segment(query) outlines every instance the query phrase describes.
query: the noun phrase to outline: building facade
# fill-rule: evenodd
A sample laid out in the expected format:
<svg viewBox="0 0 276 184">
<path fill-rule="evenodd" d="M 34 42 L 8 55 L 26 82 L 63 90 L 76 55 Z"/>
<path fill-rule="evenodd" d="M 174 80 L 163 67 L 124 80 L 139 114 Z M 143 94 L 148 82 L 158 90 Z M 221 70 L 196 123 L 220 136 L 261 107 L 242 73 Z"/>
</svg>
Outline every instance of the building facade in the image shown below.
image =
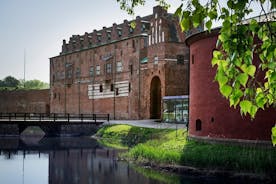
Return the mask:
<svg viewBox="0 0 276 184">
<path fill-rule="evenodd" d="M 159 6 L 153 8 L 153 14 L 145 17 L 138 17 L 133 21 L 124 20 L 122 24 L 115 24 L 111 27 L 103 27 L 103 29 L 82 35 L 74 35 L 70 38 L 69 42 L 63 41 L 62 51 L 58 56 L 50 58 L 50 111 L 53 113 L 71 113 L 75 114 L 88 113 L 109 113 L 113 119 L 132 119 L 161 118 L 162 105 L 161 98 L 165 96 L 188 95 L 188 69 L 189 51 L 184 42 L 186 35 L 180 30 L 178 19 Z M 195 28 L 192 32 L 198 31 Z M 130 25 L 134 23 L 135 27 Z"/>
</svg>

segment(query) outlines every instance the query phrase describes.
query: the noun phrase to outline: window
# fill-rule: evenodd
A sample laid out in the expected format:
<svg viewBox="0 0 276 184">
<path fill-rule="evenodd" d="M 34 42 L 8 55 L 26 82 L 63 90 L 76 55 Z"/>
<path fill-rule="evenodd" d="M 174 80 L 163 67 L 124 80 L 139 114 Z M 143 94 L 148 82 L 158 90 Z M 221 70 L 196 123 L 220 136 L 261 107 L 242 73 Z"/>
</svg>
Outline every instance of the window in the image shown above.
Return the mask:
<svg viewBox="0 0 276 184">
<path fill-rule="evenodd" d="M 122 35 L 122 31 L 120 30 L 118 30 L 118 36 L 121 37 Z"/>
<path fill-rule="evenodd" d="M 96 75 L 100 75 L 100 66 L 98 64 L 96 67 Z"/>
<path fill-rule="evenodd" d="M 133 38 L 132 43 L 132 48 L 135 49 L 135 40 Z"/>
<path fill-rule="evenodd" d="M 72 70 L 71 69 L 67 71 L 67 78 L 71 78 L 72 76 Z"/>
<path fill-rule="evenodd" d="M 94 68 L 95 67 L 91 66 L 89 72 L 90 77 L 93 77 L 94 75 Z"/>
<path fill-rule="evenodd" d="M 158 64 L 158 57 L 156 55 L 154 58 L 154 64 Z"/>
<path fill-rule="evenodd" d="M 107 33 L 107 37 L 109 41 L 111 38 L 111 33 Z"/>
<path fill-rule="evenodd" d="M 106 73 L 108 74 L 112 73 L 112 64 L 111 63 L 107 63 L 106 66 Z"/>
<path fill-rule="evenodd" d="M 177 64 L 184 64 L 184 55 L 177 55 Z"/>
<path fill-rule="evenodd" d="M 128 88 L 129 86 L 129 92 L 131 92 L 131 84 L 130 82 Z"/>
<path fill-rule="evenodd" d="M 119 88 L 116 88 L 116 95 L 119 95 Z"/>
<path fill-rule="evenodd" d="M 114 84 L 111 84 L 110 87 L 110 91 L 114 91 Z"/>
<path fill-rule="evenodd" d="M 98 43 L 99 42 L 101 42 L 101 36 L 97 36 Z"/>
<path fill-rule="evenodd" d="M 144 38 L 144 47 L 146 48 L 148 45 L 148 39 L 146 38 Z M 150 40 L 149 41 L 150 43 Z"/>
<path fill-rule="evenodd" d="M 197 119 L 196 122 L 196 131 L 201 131 L 202 127 L 202 123 L 200 119 Z"/>
<path fill-rule="evenodd" d="M 131 65 L 133 64 L 129 65 L 130 74 L 132 75 L 133 73 L 133 65 Z"/>
<path fill-rule="evenodd" d="M 133 29 L 132 27 L 129 27 L 129 33 L 132 34 L 134 30 Z"/>
<path fill-rule="evenodd" d="M 116 71 L 118 72 L 122 72 L 122 62 L 120 61 L 116 63 Z"/>
<path fill-rule="evenodd" d="M 144 32 L 146 29 L 146 25 L 144 24 L 142 24 L 141 28 L 141 32 Z"/>
<path fill-rule="evenodd" d="M 80 72 L 80 68 L 77 68 L 76 71 L 76 78 L 79 78 L 81 73 Z"/>
<path fill-rule="evenodd" d="M 102 92 L 103 92 L 103 88 L 102 83 L 99 87 L 99 91 Z"/>
</svg>

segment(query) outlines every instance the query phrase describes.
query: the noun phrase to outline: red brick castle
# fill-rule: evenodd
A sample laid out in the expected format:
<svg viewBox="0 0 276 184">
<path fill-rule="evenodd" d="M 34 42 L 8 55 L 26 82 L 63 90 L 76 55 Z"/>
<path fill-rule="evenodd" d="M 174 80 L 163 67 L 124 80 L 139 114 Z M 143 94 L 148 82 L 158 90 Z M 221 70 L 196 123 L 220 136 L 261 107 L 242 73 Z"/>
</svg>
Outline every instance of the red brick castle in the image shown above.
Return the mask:
<svg viewBox="0 0 276 184">
<path fill-rule="evenodd" d="M 162 108 L 161 101 L 162 97 L 167 96 L 188 95 L 188 70 L 189 50 L 184 43 L 186 36 L 180 29 L 178 19 L 160 7 L 158 6 L 153 8 L 153 14 L 145 17 L 137 17 L 134 21 L 136 25 L 134 29 L 130 22 L 126 20 L 121 24 L 115 24 L 111 27 L 103 27 L 103 29 L 82 35 L 74 35 L 70 38 L 69 42 L 63 41 L 62 52 L 58 56 L 50 58 L 50 83 L 51 87 L 50 94 L 50 111 L 57 113 L 109 113 L 113 119 L 132 119 L 161 118 L 161 112 Z M 196 28 L 193 32 L 197 32 Z"/>
</svg>

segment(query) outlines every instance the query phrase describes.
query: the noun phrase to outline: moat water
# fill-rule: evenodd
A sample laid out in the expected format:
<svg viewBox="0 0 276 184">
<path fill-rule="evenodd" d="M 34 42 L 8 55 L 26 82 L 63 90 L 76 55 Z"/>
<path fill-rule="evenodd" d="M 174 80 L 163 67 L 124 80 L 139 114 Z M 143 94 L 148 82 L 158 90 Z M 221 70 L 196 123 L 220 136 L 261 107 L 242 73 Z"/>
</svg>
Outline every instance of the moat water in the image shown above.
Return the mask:
<svg viewBox="0 0 276 184">
<path fill-rule="evenodd" d="M 181 176 L 164 172 L 158 172 L 153 170 L 135 166 L 126 162 L 118 161 L 117 156 L 120 151 L 101 146 L 95 139 L 89 138 L 34 138 L 26 137 L 24 138 L 0 138 L 0 184 L 76 184 L 154 184 L 169 183 L 173 184 L 190 183 L 232 183 L 233 181 L 222 178 L 211 177 L 191 176 L 183 175 Z"/>
</svg>

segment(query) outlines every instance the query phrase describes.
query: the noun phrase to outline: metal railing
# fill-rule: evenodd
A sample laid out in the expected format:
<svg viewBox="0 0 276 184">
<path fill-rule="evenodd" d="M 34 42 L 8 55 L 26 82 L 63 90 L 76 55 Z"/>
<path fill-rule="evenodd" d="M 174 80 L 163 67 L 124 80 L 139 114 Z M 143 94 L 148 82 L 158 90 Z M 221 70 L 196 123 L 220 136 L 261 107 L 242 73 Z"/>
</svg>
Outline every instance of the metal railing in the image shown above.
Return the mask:
<svg viewBox="0 0 276 184">
<path fill-rule="evenodd" d="M 110 115 L 108 114 L 73 114 L 65 113 L 67 114 L 59 113 L 4 113 L 0 112 L 0 120 L 6 120 L 10 121 L 17 120 L 22 120 L 26 121 L 31 120 L 42 122 L 41 121 L 47 120 L 55 122 L 58 121 L 64 121 L 69 123 L 70 121 L 75 120 L 79 120 L 80 122 L 89 121 L 94 121 L 96 124 L 97 120 L 105 120 L 109 121 L 110 119 Z"/>
</svg>

